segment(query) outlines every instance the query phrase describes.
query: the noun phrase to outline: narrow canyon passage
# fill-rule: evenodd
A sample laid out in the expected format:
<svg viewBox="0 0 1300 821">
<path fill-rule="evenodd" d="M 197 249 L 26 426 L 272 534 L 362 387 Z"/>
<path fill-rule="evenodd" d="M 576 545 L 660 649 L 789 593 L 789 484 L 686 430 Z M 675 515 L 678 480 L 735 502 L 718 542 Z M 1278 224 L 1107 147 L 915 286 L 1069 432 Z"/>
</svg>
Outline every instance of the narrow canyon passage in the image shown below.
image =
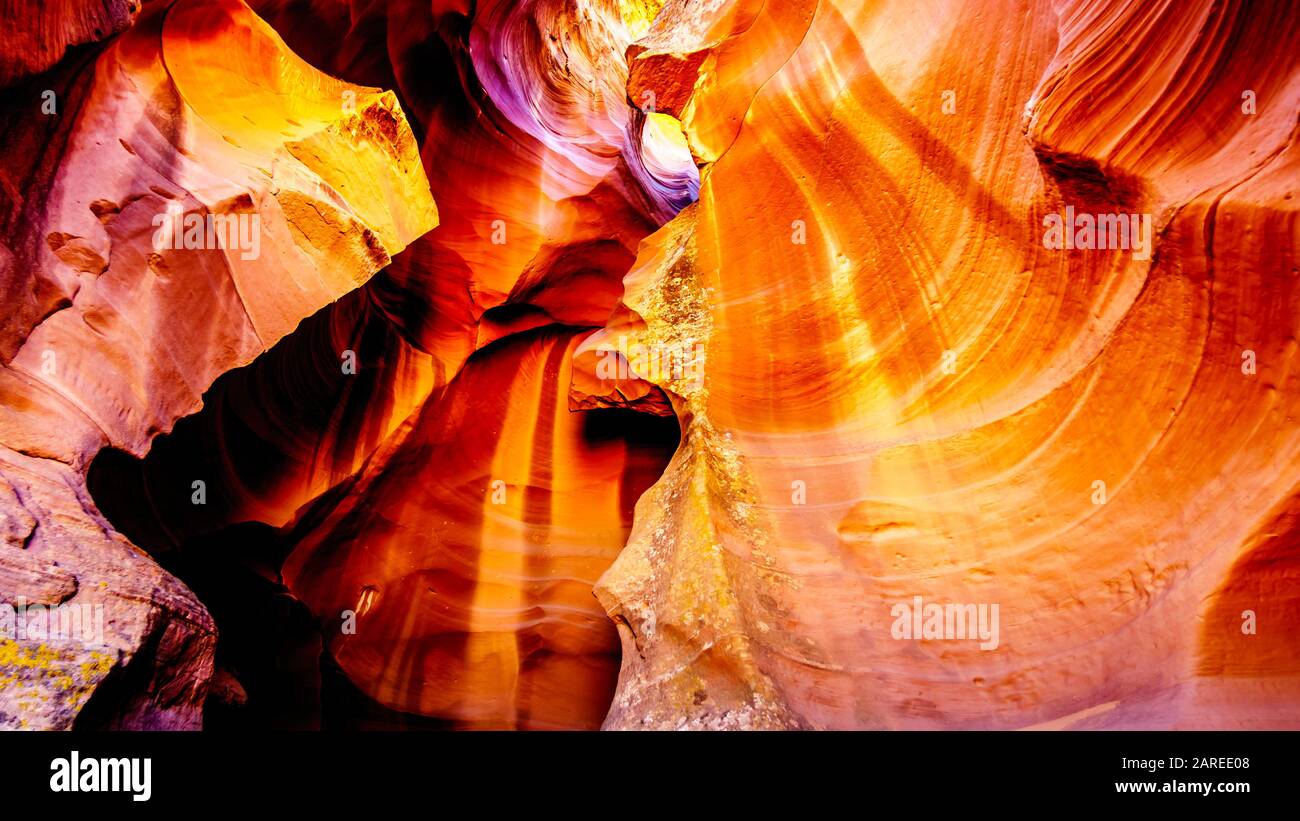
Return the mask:
<svg viewBox="0 0 1300 821">
<path fill-rule="evenodd" d="M 621 54 L 630 36 L 617 13 L 571 22 L 563 2 L 481 8 L 472 27 L 461 15 L 400 17 L 404 34 L 429 26 L 390 76 L 325 64 L 357 83 L 398 81 L 440 213 L 440 225 L 400 253 L 372 280 L 319 312 L 249 366 L 223 374 L 203 396 L 203 409 L 156 440 L 144 460 L 106 448 L 90 467 L 87 487 L 110 522 L 193 589 L 215 618 L 219 639 L 208 721 L 279 726 L 430 726 L 557 729 L 598 728 L 607 711 L 619 670 L 618 636 L 590 590 L 626 542 L 636 499 L 658 478 L 678 442 L 675 419 L 618 408 L 570 410 L 573 349 L 614 311 L 639 239 L 692 198 L 699 182 L 676 121 L 661 114 L 644 115 L 610 91 L 607 105 L 591 87 L 617 89 L 626 79 Z M 289 34 L 302 30 L 291 9 L 260 10 Z M 500 77 L 523 55 L 541 69 L 523 78 Z M 502 54 L 475 63 L 468 53 L 475 42 L 496 43 Z M 356 28 L 333 35 L 371 53 L 384 41 L 357 42 Z M 590 135 L 592 118 L 608 117 L 609 129 Z M 571 119 L 571 134 L 554 133 L 557 118 Z"/>
</svg>

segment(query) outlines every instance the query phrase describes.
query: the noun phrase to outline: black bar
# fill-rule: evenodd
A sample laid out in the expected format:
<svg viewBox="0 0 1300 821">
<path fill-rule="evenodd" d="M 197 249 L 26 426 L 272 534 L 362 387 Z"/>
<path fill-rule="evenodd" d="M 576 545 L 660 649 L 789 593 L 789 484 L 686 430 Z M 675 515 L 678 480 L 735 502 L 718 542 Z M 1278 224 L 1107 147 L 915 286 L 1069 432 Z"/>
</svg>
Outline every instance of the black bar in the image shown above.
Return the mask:
<svg viewBox="0 0 1300 821">
<path fill-rule="evenodd" d="M 938 807 L 1002 810 L 1015 807 L 1059 810 L 1096 806 L 1147 810 L 1195 805 L 1211 811 L 1235 810 L 1260 800 L 1276 806 L 1295 799 L 1297 734 L 1289 732 L 1062 732 L 1056 733 L 922 732 L 685 734 L 672 733 L 386 733 L 221 734 L 205 733 L 0 733 L 0 753 L 6 763 L 0 806 L 14 817 L 22 805 L 47 811 L 100 808 L 132 814 L 143 810 L 337 807 L 357 801 L 396 815 L 401 807 L 423 808 L 410 813 L 431 818 L 480 810 L 494 814 L 512 803 L 525 811 L 600 816 L 659 808 L 673 818 L 709 807 L 777 811 L 777 800 L 799 801 L 818 816 L 847 800 L 850 814 L 876 814 L 891 806 L 911 807 L 927 816 Z M 150 758 L 149 801 L 134 801 L 131 792 L 52 792 L 53 761 L 75 752 L 83 769 L 87 759 Z M 1212 784 L 1211 794 L 1162 791 L 1191 782 Z M 1154 794 L 1121 793 L 1118 784 L 1155 784 Z"/>
</svg>

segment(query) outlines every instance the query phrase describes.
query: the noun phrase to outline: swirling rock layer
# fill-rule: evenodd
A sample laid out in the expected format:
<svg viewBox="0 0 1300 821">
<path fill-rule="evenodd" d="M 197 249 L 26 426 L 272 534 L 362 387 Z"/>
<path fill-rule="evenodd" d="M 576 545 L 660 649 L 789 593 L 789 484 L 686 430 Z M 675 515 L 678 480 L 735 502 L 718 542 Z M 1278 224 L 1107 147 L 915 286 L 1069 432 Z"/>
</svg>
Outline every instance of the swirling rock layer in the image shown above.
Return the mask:
<svg viewBox="0 0 1300 821">
<path fill-rule="evenodd" d="M 686 327 L 708 361 L 701 386 L 662 384 L 684 422 L 683 444 L 662 480 L 639 501 L 634 537 L 596 589 L 624 634 L 624 670 L 605 727 L 1204 727 L 1296 725 L 1296 612 L 1289 582 L 1300 426 L 1296 425 L 1296 132 L 1300 71 L 1276 34 L 1300 24 L 1282 5 L 1140 6 L 1123 3 L 893 4 L 670 4 L 655 24 L 688 17 L 693 24 L 647 34 L 637 87 L 652 88 L 660 72 L 679 108 L 694 155 L 707 163 L 697 212 L 680 216 L 646 245 L 626 285 L 642 344 L 664 346 Z M 1044 240 L 1045 215 L 1076 211 L 1152 215 L 1154 249 L 1052 250 Z M 921 601 L 999 606 L 1001 631 L 993 647 L 944 634 L 900 635 L 895 606 Z"/>
</svg>

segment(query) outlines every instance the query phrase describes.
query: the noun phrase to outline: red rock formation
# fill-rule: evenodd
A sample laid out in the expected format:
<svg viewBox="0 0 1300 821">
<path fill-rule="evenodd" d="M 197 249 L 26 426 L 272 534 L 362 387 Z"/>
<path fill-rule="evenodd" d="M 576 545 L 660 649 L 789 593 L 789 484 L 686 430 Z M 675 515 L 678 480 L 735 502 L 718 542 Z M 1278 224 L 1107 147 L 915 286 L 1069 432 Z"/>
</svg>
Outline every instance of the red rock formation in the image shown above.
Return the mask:
<svg viewBox="0 0 1300 821">
<path fill-rule="evenodd" d="M 1295 133 L 1300 74 L 1287 43 L 1300 21 L 1281 5 L 1211 4 L 1147 7 L 1120 3 L 982 4 L 736 3 L 691 27 L 649 33 L 632 74 L 642 88 L 693 89 L 679 105 L 692 149 L 706 167 L 698 212 L 681 216 L 647 244 L 627 282 L 627 304 L 646 329 L 633 339 L 650 347 L 702 342 L 707 363 L 702 387 L 688 390 L 659 378 L 684 422 L 683 445 L 663 479 L 640 501 L 634 538 L 596 590 L 624 633 L 624 669 L 606 727 L 1090 727 L 1295 726 L 1293 615 L 1285 585 L 1286 511 L 1295 506 L 1296 422 Z M 1155 249 L 1066 252 L 1044 247 L 1044 217 L 1070 206 L 1080 212 L 1153 214 Z M 893 635 L 895 604 L 923 602 L 999 604 L 1001 631 L 995 650 L 971 641 L 908 641 Z M 1271 639 L 1242 632 L 1244 609 L 1269 614 Z M 702 12 L 684 2 L 655 24 Z"/>
<path fill-rule="evenodd" d="M 54 65 L 69 47 L 98 42 L 129 27 L 140 10 L 142 0 L 46 0 L 36 5 L 20 0 L 3 0 L 0 4 L 0 18 L 11 22 L 0 36 L 0 88 L 8 86 L 28 75 L 44 71 Z"/>
<path fill-rule="evenodd" d="M 199 407 L 201 394 L 219 373 L 250 361 L 317 308 L 362 283 L 397 250 L 436 224 L 436 214 L 410 133 L 391 93 L 344 84 L 319 74 L 293 56 L 269 28 L 237 0 L 151 5 L 135 26 L 100 51 L 12 89 L 6 107 L 23 115 L 4 135 L 5 227 L 0 282 L 11 306 L 1 327 L 0 446 L 6 546 L 0 553 L 0 596 L 6 605 L 63 604 L 103 609 L 103 633 L 69 637 L 6 635 L 0 642 L 0 720 L 6 725 L 66 728 L 112 670 L 145 664 L 146 692 L 131 692 L 125 706 L 102 705 L 97 718 L 122 726 L 194 727 L 211 667 L 214 626 L 199 601 L 104 522 L 85 489 L 83 474 L 97 450 L 108 445 L 137 454 L 146 452 L 153 437 Z M 40 111 L 46 87 L 55 91 L 57 113 Z"/>
</svg>

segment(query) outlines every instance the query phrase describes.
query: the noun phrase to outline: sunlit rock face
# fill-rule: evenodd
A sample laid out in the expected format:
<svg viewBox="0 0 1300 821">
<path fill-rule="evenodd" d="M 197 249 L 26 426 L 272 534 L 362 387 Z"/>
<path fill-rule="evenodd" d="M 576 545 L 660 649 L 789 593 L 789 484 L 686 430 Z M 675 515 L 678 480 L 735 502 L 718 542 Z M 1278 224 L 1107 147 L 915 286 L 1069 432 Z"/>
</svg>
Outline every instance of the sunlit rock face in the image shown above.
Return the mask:
<svg viewBox="0 0 1300 821">
<path fill-rule="evenodd" d="M 1297 712 L 1294 570 L 1297 447 L 1296 120 L 1300 74 L 1287 44 L 1300 22 L 1290 10 L 1241 4 L 1133 5 L 1124 3 L 892 4 L 671 3 L 635 51 L 634 88 L 653 90 L 660 77 L 704 171 L 699 203 L 645 243 L 623 300 L 639 321 L 620 323 L 648 348 L 704 345 L 702 385 L 659 380 L 683 421 L 683 444 L 662 480 L 641 498 L 632 540 L 596 590 L 624 634 L 623 672 L 605 727 L 1295 727 Z M 1117 247 L 1051 247 L 1051 219 L 1088 213 L 1150 215 L 1151 243 Z M 927 603 L 999 607 L 996 636 L 954 637 L 952 621 L 923 625 Z M 613 327 L 591 343 L 608 348 Z"/>
<path fill-rule="evenodd" d="M 0 451 L 0 589 L 45 602 L 119 599 L 109 664 L 79 644 L 28 657 L 0 650 L 0 711 L 8 725 L 67 726 L 97 683 L 73 679 L 75 697 L 49 709 L 12 694 L 46 687 L 43 663 L 106 675 L 164 629 L 156 659 L 82 710 L 84 725 L 194 727 L 209 689 L 226 716 L 279 714 L 286 726 L 444 726 L 462 728 L 1268 728 L 1300 726 L 1300 630 L 1296 212 L 1299 17 L 1283 3 L 654 0 L 252 0 L 147 4 L 128 31 L 108 24 L 44 75 L 21 79 L 5 93 L 3 214 Z M 259 216 L 259 248 L 158 248 L 152 218 L 174 202 L 185 212 Z M 69 23 L 14 65 L 26 76 L 87 37 Z M 39 114 L 44 90 L 55 92 L 58 116 Z"/>
<path fill-rule="evenodd" d="M 6 92 L 7 127 L 3 135 L 5 245 L 0 248 L 0 282 L 8 306 L 0 331 L 0 466 L 0 517 L 7 535 L 0 556 L 0 596 L 7 607 L 66 605 L 84 610 L 96 625 L 67 636 L 48 629 L 23 634 L 11 620 L 0 644 L 0 722 L 5 726 L 67 728 L 95 694 L 94 721 L 116 726 L 196 727 L 213 660 L 214 625 L 201 603 L 107 523 L 86 491 L 84 475 L 92 457 L 106 445 L 143 456 L 155 436 L 200 407 L 203 390 L 223 371 L 248 363 L 314 311 L 364 282 L 405 245 L 437 224 L 437 215 L 409 128 L 391 92 L 343 84 L 307 66 L 241 2 L 152 4 L 131 29 L 92 55 L 84 52 L 47 75 L 28 79 Z M 99 685 L 113 677 L 136 688 L 119 693 Z M 345 91 L 356 104 L 341 107 Z"/>
</svg>

